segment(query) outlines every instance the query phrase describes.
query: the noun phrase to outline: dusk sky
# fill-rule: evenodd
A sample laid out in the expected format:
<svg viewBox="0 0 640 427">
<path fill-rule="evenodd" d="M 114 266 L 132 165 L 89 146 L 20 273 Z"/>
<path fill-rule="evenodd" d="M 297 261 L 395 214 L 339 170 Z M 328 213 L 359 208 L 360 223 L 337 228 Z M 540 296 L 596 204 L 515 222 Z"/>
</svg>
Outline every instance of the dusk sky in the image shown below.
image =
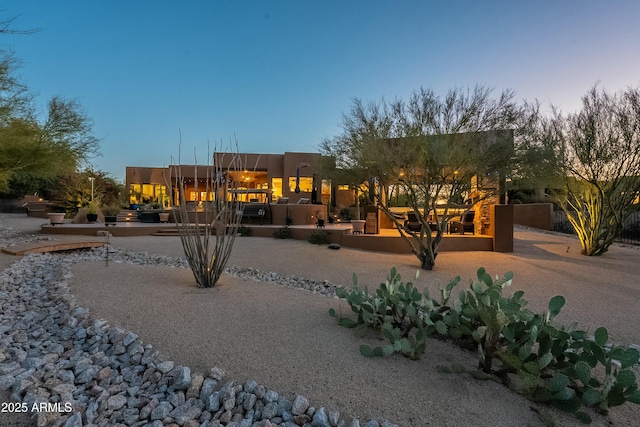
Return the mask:
<svg viewBox="0 0 640 427">
<path fill-rule="evenodd" d="M 200 154 L 198 161 L 204 163 L 207 143 L 226 142 L 235 134 L 242 152 L 279 153 L 290 151 L 316 152 L 322 139 L 340 133 L 341 114 L 348 111 L 354 98 L 373 101 L 405 98 L 422 86 L 444 95 L 448 89 L 482 84 L 495 88 L 496 95 L 503 89 L 514 89 L 518 100 L 538 100 L 570 112 L 578 108 L 581 96 L 596 83 L 611 92 L 640 84 L 640 2 L 633 0 L 583 1 L 477 1 L 356 1 L 342 0 L 252 1 L 78 0 L 48 1 L 0 0 L 3 19 L 17 16 L 13 29 L 42 29 L 33 35 L 2 36 L 3 48 L 12 48 L 22 64 L 19 74 L 35 94 L 38 107 L 45 113 L 47 101 L 56 95 L 78 100 L 94 123 L 94 135 L 101 139 L 102 156 L 95 159 L 94 167 L 122 180 L 126 166 L 164 166 L 177 154 L 181 131 L 183 162 L 192 162 L 194 146 Z"/>
</svg>

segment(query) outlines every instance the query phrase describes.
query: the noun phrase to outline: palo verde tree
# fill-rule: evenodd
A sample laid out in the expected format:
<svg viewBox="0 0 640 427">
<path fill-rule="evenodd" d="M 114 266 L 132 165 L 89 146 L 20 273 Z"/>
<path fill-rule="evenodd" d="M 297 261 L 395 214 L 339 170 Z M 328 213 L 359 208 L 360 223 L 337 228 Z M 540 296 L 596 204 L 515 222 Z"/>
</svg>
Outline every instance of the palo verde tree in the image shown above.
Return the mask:
<svg viewBox="0 0 640 427">
<path fill-rule="evenodd" d="M 477 85 L 473 90 L 454 88 L 442 98 L 430 90 L 422 89 L 413 93 L 408 102 L 397 100 L 390 104 L 384 101 L 366 104 L 359 100 L 355 100 L 350 113 L 343 116 L 343 133 L 320 144 L 322 153 L 336 157 L 337 168 L 352 171 L 353 183 L 364 184 L 360 187 L 366 192 L 372 184 L 376 190 L 371 191 L 379 208 L 395 223 L 400 234 L 420 261 L 421 268 L 429 270 L 434 267 L 439 245 L 449 222 L 453 215 L 452 206 L 478 200 L 497 186 L 480 188 L 481 181 L 476 182 L 475 195 L 471 185 L 473 177 L 489 175 L 494 178 L 503 177 L 512 154 L 512 137 L 510 132 L 488 132 L 512 128 L 520 112 L 513 101 L 513 91 L 503 91 L 496 99 L 492 95 L 492 89 Z M 419 231 L 411 230 L 392 214 L 389 194 L 392 188 L 405 194 L 409 209 L 417 216 L 422 226 Z"/>
<path fill-rule="evenodd" d="M 320 145 L 321 153 L 335 158 L 335 170 L 328 172 L 329 176 L 339 184 L 348 185 L 355 190 L 355 202 L 359 216 L 360 200 L 359 193 L 364 192 L 369 193 L 369 185 L 375 173 L 373 169 L 378 162 L 378 156 L 375 150 L 377 141 L 392 138 L 392 126 L 393 122 L 387 105 L 383 103 L 365 103 L 359 99 L 354 99 L 350 112 L 342 114 L 342 125 L 343 133 L 322 141 Z"/>
<path fill-rule="evenodd" d="M 431 270 L 434 266 L 439 246 L 452 218 L 472 208 L 474 204 L 494 195 L 503 188 L 499 178 L 505 175 L 505 168 L 512 154 L 513 136 L 511 130 L 420 136 L 381 141 L 378 150 L 384 160 L 377 164 L 378 175 L 387 178 L 379 181 L 380 191 L 375 192 L 377 205 L 395 224 L 400 234 L 420 261 L 422 269 Z M 408 205 L 420 224 L 418 228 L 408 226 L 394 215 L 388 201 L 388 190 L 391 186 L 404 195 Z"/>
<path fill-rule="evenodd" d="M 615 94 L 593 87 L 582 99 L 582 108 L 575 113 L 564 115 L 555 110 L 551 118 L 541 118 L 541 140 L 544 145 L 554 147 L 554 160 L 560 183 L 552 195 L 566 214 L 581 243 L 581 253 L 590 256 L 604 254 L 620 234 L 626 221 L 633 212 L 639 210 L 640 182 L 640 88 L 631 88 Z"/>
</svg>

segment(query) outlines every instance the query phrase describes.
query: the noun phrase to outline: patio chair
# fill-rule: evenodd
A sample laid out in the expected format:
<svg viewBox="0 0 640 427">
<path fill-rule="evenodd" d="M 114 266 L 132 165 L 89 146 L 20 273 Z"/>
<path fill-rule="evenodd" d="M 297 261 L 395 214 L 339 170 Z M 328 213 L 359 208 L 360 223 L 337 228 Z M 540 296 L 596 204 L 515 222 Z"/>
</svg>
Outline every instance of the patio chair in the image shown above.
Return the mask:
<svg viewBox="0 0 640 427">
<path fill-rule="evenodd" d="M 406 214 L 407 219 L 405 220 L 404 224 L 405 228 L 406 228 L 411 231 L 418 232 L 421 230 L 422 224 L 415 212 L 409 210 Z"/>
<path fill-rule="evenodd" d="M 475 235 L 474 221 L 475 215 L 475 211 L 471 210 L 466 213 L 457 219 L 452 220 L 449 225 L 450 233 L 459 233 L 464 235 L 465 232 L 470 232 Z"/>
</svg>

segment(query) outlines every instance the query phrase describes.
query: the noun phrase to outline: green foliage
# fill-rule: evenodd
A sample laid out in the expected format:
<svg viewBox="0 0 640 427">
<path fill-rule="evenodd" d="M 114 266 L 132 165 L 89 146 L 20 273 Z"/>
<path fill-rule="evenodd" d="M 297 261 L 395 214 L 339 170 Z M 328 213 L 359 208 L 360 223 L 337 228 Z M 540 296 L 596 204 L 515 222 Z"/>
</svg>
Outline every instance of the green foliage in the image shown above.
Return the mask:
<svg viewBox="0 0 640 427">
<path fill-rule="evenodd" d="M 97 202 L 93 201 L 91 201 L 86 205 L 87 213 L 90 214 L 97 214 L 98 212 L 99 206 Z"/>
<path fill-rule="evenodd" d="M 289 227 L 288 226 L 284 226 L 277 230 L 273 233 L 273 237 L 277 239 L 287 239 L 291 237 L 291 231 Z"/>
<path fill-rule="evenodd" d="M 101 210 L 104 216 L 116 216 L 120 213 L 121 209 L 121 205 L 115 205 L 111 204 L 113 205 L 107 205 L 102 207 Z"/>
<path fill-rule="evenodd" d="M 590 256 L 603 255 L 621 233 L 629 216 L 640 208 L 637 202 L 638 190 L 640 186 L 640 88 L 629 88 L 613 95 L 595 86 L 583 96 L 581 109 L 571 114 L 563 114 L 558 110 L 550 117 L 543 117 L 535 113 L 531 122 L 537 123 L 531 130 L 530 139 L 538 142 L 533 147 L 545 152 L 547 167 L 541 170 L 539 159 L 533 158 L 532 168 L 547 176 L 552 169 L 558 178 L 556 183 L 547 183 L 544 187 L 553 189 L 551 196 L 565 213 L 581 244 L 581 253 Z"/>
<path fill-rule="evenodd" d="M 120 205 L 124 194 L 124 185 L 100 171 L 85 171 L 81 172 L 65 175 L 58 179 L 55 188 L 51 193 L 51 197 L 55 200 L 61 201 L 64 205 L 68 217 L 74 217 L 77 213 L 79 208 L 87 207 L 91 199 L 91 182 L 88 178 L 94 178 L 94 201 L 98 201 L 104 205 Z"/>
<path fill-rule="evenodd" d="M 99 154 L 99 141 L 92 133 L 92 122 L 82 109 L 77 100 L 66 100 L 56 96 L 49 101 L 46 115 L 43 120 L 39 120 L 41 108 L 33 104 L 33 98 L 28 89 L 18 76 L 19 61 L 7 50 L 0 48 L 0 193 L 11 196 L 22 196 L 26 194 L 38 194 L 47 198 L 58 177 L 73 173 L 82 167 L 89 166 L 90 159 Z M 0 22 L 6 27 L 10 20 Z"/>
<path fill-rule="evenodd" d="M 421 88 L 413 93 L 408 100 L 397 98 L 392 102 L 365 102 L 356 98 L 349 112 L 343 114 L 342 133 L 321 142 L 321 153 L 336 160 L 336 171 L 329 177 L 337 182 L 349 184 L 355 188 L 357 204 L 364 203 L 378 205 L 392 221 L 391 207 L 396 201 L 424 214 L 424 230 L 428 230 L 427 215 L 439 213 L 443 222 L 435 233 L 407 230 L 397 223 L 400 234 L 420 261 L 421 268 L 429 270 L 433 268 L 440 243 L 449 217 L 448 206 L 469 199 L 472 178 L 480 173 L 490 173 L 493 179 L 504 176 L 513 152 L 513 137 L 510 131 L 518 114 L 513 91 L 507 90 L 494 96 L 492 89 L 482 86 L 466 89 L 454 88 L 441 96 L 429 89 Z M 483 192 L 488 193 L 492 187 L 498 190 L 498 185 L 483 185 Z M 364 200 L 357 200 L 359 194 L 364 195 Z M 392 187 L 396 193 L 390 198 Z"/>
<path fill-rule="evenodd" d="M 575 324 L 568 327 L 557 326 L 552 322 L 567 302 L 563 296 L 554 296 L 543 313 L 536 313 L 526 308 L 527 303 L 521 290 L 506 296 L 503 291 L 512 283 L 514 275 L 510 272 L 501 277 L 492 278 L 482 267 L 477 272 L 477 279 L 471 282 L 468 289 L 459 292 L 457 298 L 452 293 L 461 280 L 458 276 L 440 290 L 440 300 L 432 299 L 426 289 L 422 294 L 410 283 L 403 283 L 396 269 L 392 268 L 387 280 L 371 293 L 367 287 L 360 289 L 354 273 L 352 290 L 337 289 L 337 297 L 345 299 L 356 316 L 355 320 L 345 317 L 331 309 L 328 313 L 337 319 L 339 325 L 355 329 L 360 335 L 369 328 L 378 329 L 386 344 L 379 347 L 372 347 L 366 344 L 360 346 L 361 354 L 368 357 L 383 356 L 396 352 L 417 360 L 425 350 L 426 338 L 435 335 L 451 340 L 467 348 L 477 348 L 479 356 L 478 370 L 471 370 L 458 366 L 438 366 L 438 371 L 444 373 L 469 373 L 473 378 L 498 380 L 535 401 L 544 402 L 573 413 L 580 421 L 589 422 L 590 417 L 579 409 L 583 406 L 594 407 L 605 414 L 609 408 L 629 402 L 640 404 L 640 393 L 633 368 L 640 360 L 640 353 L 636 347 L 617 347 L 608 343 L 608 331 L 603 327 L 596 329 L 591 338 L 586 331 L 577 329 Z"/>
<path fill-rule="evenodd" d="M 330 243 L 329 236 L 330 236 L 330 232 L 324 231 L 312 231 L 308 240 L 308 241 L 313 244 L 321 245 Z"/>
<path fill-rule="evenodd" d="M 424 351 L 426 337 L 428 333 L 424 319 L 426 305 L 422 301 L 426 298 L 410 283 L 403 283 L 396 269 L 392 268 L 387 280 L 381 284 L 374 294 L 369 294 L 368 289 L 361 290 L 357 284 L 357 275 L 353 275 L 353 288 L 350 293 L 338 287 L 336 296 L 346 299 L 353 312 L 357 314 L 357 320 L 353 323 L 349 323 L 350 327 L 361 325 L 380 329 L 388 344 L 382 348 L 376 348 L 372 349 L 366 345 L 361 346 L 361 353 L 366 356 L 388 354 L 395 352 L 399 352 L 412 359 L 418 359 Z M 338 323 L 344 325 L 345 319 L 331 311 L 332 315 L 338 319 Z"/>
</svg>

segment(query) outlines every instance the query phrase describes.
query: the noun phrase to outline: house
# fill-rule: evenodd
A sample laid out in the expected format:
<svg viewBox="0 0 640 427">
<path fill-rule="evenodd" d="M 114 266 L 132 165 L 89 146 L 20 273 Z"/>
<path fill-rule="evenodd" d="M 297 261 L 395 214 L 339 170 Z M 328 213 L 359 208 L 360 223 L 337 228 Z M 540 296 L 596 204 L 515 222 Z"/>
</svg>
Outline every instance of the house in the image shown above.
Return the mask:
<svg viewBox="0 0 640 427">
<path fill-rule="evenodd" d="M 243 170 L 236 171 L 234 166 L 230 164 L 232 155 L 228 153 L 214 153 L 214 159 L 225 175 L 225 179 L 235 182 L 234 188 L 238 199 L 247 202 L 254 201 L 275 203 L 282 198 L 288 198 L 289 203 L 296 203 L 303 199 L 308 199 L 310 203 L 328 205 L 335 199 L 337 190 L 323 176 L 323 165 L 327 158 L 317 153 L 286 152 L 282 154 L 266 154 L 244 153 L 239 154 Z M 202 165 L 172 165 L 168 167 L 150 167 L 130 166 L 126 167 L 126 187 L 129 191 L 131 204 L 149 203 L 156 202 L 168 204 L 170 195 L 177 193 L 169 191 L 169 187 L 177 188 L 174 181 L 177 168 L 181 168 L 185 181 L 186 200 L 197 202 L 211 200 L 213 196 L 206 192 L 206 180 L 213 178 L 207 176 L 207 167 Z"/>
</svg>

